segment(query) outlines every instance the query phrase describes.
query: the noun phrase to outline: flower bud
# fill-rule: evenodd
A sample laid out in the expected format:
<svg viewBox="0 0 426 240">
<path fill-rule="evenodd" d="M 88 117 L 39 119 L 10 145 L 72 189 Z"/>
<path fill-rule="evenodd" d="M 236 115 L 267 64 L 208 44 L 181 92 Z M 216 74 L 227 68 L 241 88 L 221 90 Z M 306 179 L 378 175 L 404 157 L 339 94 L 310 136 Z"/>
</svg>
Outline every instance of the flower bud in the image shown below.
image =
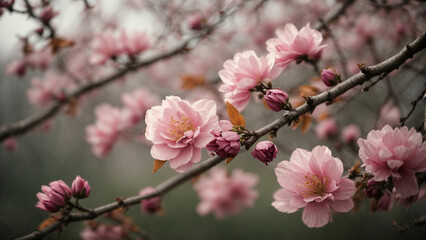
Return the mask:
<svg viewBox="0 0 426 240">
<path fill-rule="evenodd" d="M 79 176 L 76 176 L 76 177 L 72 184 L 71 190 L 73 197 L 80 199 L 86 198 L 89 196 L 90 192 L 91 189 L 89 184 L 88 181 L 87 181 Z"/>
<path fill-rule="evenodd" d="M 154 198 L 146 199 L 141 201 L 141 211 L 145 212 L 147 214 L 154 214 L 160 210 L 161 210 L 161 198 L 159 197 L 152 197 Z M 146 187 L 139 192 L 139 196 L 147 195 L 156 191 L 155 188 L 151 187 Z"/>
<path fill-rule="evenodd" d="M 41 188 L 42 192 L 37 193 L 36 195 L 39 201 L 37 202 L 36 207 L 45 211 L 52 212 L 57 212 L 61 207 L 65 206 L 66 202 L 71 196 L 71 190 L 63 181 L 59 180 L 58 181 L 54 181 L 49 184 L 50 186 L 43 185 Z"/>
<path fill-rule="evenodd" d="M 342 129 L 342 138 L 343 142 L 349 145 L 357 143 L 356 142 L 361 134 L 360 128 L 358 126 L 354 125 L 350 125 Z"/>
<path fill-rule="evenodd" d="M 47 6 L 49 7 L 44 8 L 42 12 L 41 12 L 39 17 L 41 21 L 45 22 L 43 23 L 48 23 L 53 18 L 57 15 L 58 15 L 59 12 L 53 10 L 52 6 Z"/>
<path fill-rule="evenodd" d="M 278 150 L 276 146 L 270 141 L 262 141 L 258 143 L 257 144 L 254 150 L 251 152 L 252 156 L 258 159 L 266 165 L 274 159 L 275 159 L 278 152 Z"/>
<path fill-rule="evenodd" d="M 340 74 L 337 70 L 333 70 L 328 68 L 324 69 L 323 69 L 321 73 L 321 77 L 323 82 L 326 86 L 331 87 L 337 85 L 341 80 Z"/>
<path fill-rule="evenodd" d="M 7 138 L 3 143 L 4 146 L 7 151 L 11 152 L 15 152 L 17 148 L 17 143 L 15 138 L 13 137 L 9 137 L 11 138 Z"/>
<path fill-rule="evenodd" d="M 205 20 L 201 14 L 197 13 L 188 18 L 188 24 L 190 29 L 193 30 L 201 30 L 203 27 Z"/>
<path fill-rule="evenodd" d="M 219 156 L 225 158 L 233 158 L 239 153 L 240 149 L 240 141 L 239 143 L 240 138 L 238 134 L 238 133 L 231 131 L 223 131 L 217 134 L 214 134 L 215 138 L 215 139 L 210 142 L 206 147 L 208 151 L 214 152 Z"/>
<path fill-rule="evenodd" d="M 57 180 L 59 181 L 54 181 L 50 183 L 49 184 L 49 185 L 54 193 L 55 192 L 61 197 L 65 200 L 68 200 L 71 196 L 71 190 L 67 184 L 61 180 Z"/>
<path fill-rule="evenodd" d="M 368 198 L 374 198 L 378 199 L 382 194 L 380 190 L 380 189 L 377 188 L 377 183 L 374 179 L 370 179 L 367 183 L 367 184 L 364 190 L 365 193 Z"/>
<path fill-rule="evenodd" d="M 274 111 L 278 112 L 286 108 L 287 107 L 288 99 L 289 98 L 287 93 L 286 92 L 279 89 L 270 89 L 272 90 L 267 90 L 267 92 L 265 96 L 264 95 L 264 99 L 269 108 Z"/>
<path fill-rule="evenodd" d="M 319 139 L 324 139 L 335 136 L 338 130 L 338 128 L 336 120 L 334 118 L 330 118 L 320 122 L 315 128 L 316 136 Z"/>
</svg>

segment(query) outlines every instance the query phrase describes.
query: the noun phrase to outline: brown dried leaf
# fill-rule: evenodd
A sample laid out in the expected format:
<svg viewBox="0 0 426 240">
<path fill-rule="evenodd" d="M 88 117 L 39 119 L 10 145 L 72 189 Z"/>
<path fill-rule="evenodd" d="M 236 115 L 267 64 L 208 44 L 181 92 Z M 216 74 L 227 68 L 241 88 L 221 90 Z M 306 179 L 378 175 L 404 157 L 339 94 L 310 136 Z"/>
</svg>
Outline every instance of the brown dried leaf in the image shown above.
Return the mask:
<svg viewBox="0 0 426 240">
<path fill-rule="evenodd" d="M 313 96 L 317 95 L 319 93 L 319 89 L 315 87 L 311 86 L 300 86 L 299 89 L 301 91 L 301 95 L 304 97 Z"/>
<path fill-rule="evenodd" d="M 50 46 L 52 49 L 52 53 L 54 54 L 61 48 L 69 47 L 74 45 L 76 43 L 73 41 L 61 38 L 52 38 L 49 43 L 48 46 Z"/>
<path fill-rule="evenodd" d="M 319 122 L 320 122 L 330 117 L 331 116 L 327 113 L 323 113 L 316 119 L 318 123 Z"/>
<path fill-rule="evenodd" d="M 308 131 L 311 124 L 312 119 L 308 114 L 307 116 L 306 114 L 301 116 L 300 124 L 302 133 L 304 134 Z"/>
<path fill-rule="evenodd" d="M 153 174 L 157 171 L 164 165 L 166 161 L 159 160 L 155 159 L 152 173 Z"/>
<path fill-rule="evenodd" d="M 68 109 L 67 107 L 66 113 L 73 117 L 75 117 L 77 114 L 77 107 L 78 103 L 77 99 L 74 98 L 69 100 Z"/>
<path fill-rule="evenodd" d="M 226 164 L 228 164 L 235 158 L 227 158 L 226 160 Z"/>
<path fill-rule="evenodd" d="M 39 231 L 45 228 L 58 221 L 60 219 L 56 216 L 50 216 L 50 217 L 42 221 L 38 227 L 37 226 L 37 230 L 39 230 Z"/>
<path fill-rule="evenodd" d="M 228 102 L 226 102 L 228 115 L 232 124 L 235 126 L 241 126 L 245 127 L 245 120 L 244 118 L 233 105 Z"/>
<path fill-rule="evenodd" d="M 206 84 L 205 77 L 202 75 L 182 75 L 181 78 L 181 89 L 188 90 L 194 89 L 194 88 L 205 85 Z"/>
</svg>

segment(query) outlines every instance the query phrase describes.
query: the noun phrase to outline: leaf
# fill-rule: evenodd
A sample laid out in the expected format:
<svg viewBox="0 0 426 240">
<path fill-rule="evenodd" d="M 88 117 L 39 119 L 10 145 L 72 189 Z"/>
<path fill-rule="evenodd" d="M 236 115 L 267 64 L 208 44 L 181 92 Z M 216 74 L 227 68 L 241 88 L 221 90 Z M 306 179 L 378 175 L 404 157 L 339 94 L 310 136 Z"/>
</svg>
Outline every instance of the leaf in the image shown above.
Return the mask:
<svg viewBox="0 0 426 240">
<path fill-rule="evenodd" d="M 311 86 L 300 86 L 299 89 L 301 91 L 301 95 L 304 97 L 313 96 L 317 95 L 319 93 L 319 89 L 315 87 Z"/>
<path fill-rule="evenodd" d="M 308 131 L 311 124 L 311 117 L 305 114 L 306 115 L 302 115 L 301 118 L 300 124 L 302 133 L 304 134 Z"/>
<path fill-rule="evenodd" d="M 37 230 L 39 230 L 39 231 L 45 228 L 58 221 L 59 218 L 56 216 L 50 216 L 50 217 L 42 221 L 38 227 L 37 226 Z"/>
<path fill-rule="evenodd" d="M 76 117 L 77 113 L 77 109 L 78 103 L 77 99 L 74 98 L 69 100 L 68 108 L 66 109 L 66 113 L 73 117 Z"/>
<path fill-rule="evenodd" d="M 166 161 L 159 160 L 155 159 L 152 173 L 153 174 L 157 171 L 164 165 Z"/>
<path fill-rule="evenodd" d="M 228 115 L 232 124 L 235 126 L 241 126 L 245 127 L 245 120 L 244 118 L 232 104 L 228 102 L 226 102 Z"/>
<path fill-rule="evenodd" d="M 182 75 L 181 78 L 181 89 L 188 90 L 194 89 L 194 88 L 205 85 L 205 77 L 202 75 Z"/>
<path fill-rule="evenodd" d="M 226 160 L 226 164 L 228 164 L 235 158 L 227 158 Z"/>
<path fill-rule="evenodd" d="M 61 48 L 69 47 L 74 45 L 76 43 L 73 41 L 61 38 L 52 38 L 49 43 L 48 46 L 50 46 L 52 49 L 52 53 L 54 53 L 54 54 Z"/>
</svg>

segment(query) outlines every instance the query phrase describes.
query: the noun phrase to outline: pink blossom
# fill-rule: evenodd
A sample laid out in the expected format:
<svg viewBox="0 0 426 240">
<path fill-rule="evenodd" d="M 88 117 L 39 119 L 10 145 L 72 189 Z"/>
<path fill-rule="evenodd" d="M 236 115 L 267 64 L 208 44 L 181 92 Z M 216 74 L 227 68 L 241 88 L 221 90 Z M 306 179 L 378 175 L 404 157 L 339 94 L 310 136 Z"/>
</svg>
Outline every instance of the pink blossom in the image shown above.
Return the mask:
<svg viewBox="0 0 426 240">
<path fill-rule="evenodd" d="M 89 196 L 90 192 L 91 189 L 89 184 L 88 181 L 87 181 L 79 176 L 76 176 L 76 177 L 72 184 L 71 191 L 72 195 L 76 198 L 83 199 L 81 198 L 86 198 Z"/>
<path fill-rule="evenodd" d="M 240 137 L 237 132 L 232 131 L 234 125 L 229 121 L 225 120 L 221 120 L 219 123 L 220 130 L 215 130 L 213 133 L 215 137 L 206 147 L 208 151 L 215 152 L 219 156 L 225 158 L 233 158 L 239 153 L 240 149 Z"/>
<path fill-rule="evenodd" d="M 62 93 L 65 89 L 70 84 L 69 80 L 65 75 L 61 75 L 53 72 L 47 72 L 43 80 L 34 77 L 31 81 L 33 87 L 27 91 L 27 96 L 30 103 L 35 106 L 42 107 L 47 105 L 58 96 L 62 95 Z"/>
<path fill-rule="evenodd" d="M 236 53 L 233 59 L 225 61 L 223 69 L 219 71 L 219 76 L 224 84 L 218 89 L 225 94 L 225 101 L 229 102 L 239 110 L 240 112 L 244 110 L 250 99 L 250 90 L 260 83 L 270 81 L 276 78 L 281 73 L 281 69 L 274 67 L 274 58 L 272 54 L 270 54 L 265 57 L 258 57 L 254 51 L 247 51 L 240 53 Z"/>
<path fill-rule="evenodd" d="M 192 14 L 194 15 L 189 16 L 187 21 L 190 29 L 193 30 L 201 30 L 203 27 L 205 20 L 203 16 L 199 13 Z"/>
<path fill-rule="evenodd" d="M 45 8 L 44 8 L 40 14 L 39 19 L 46 23 L 47 23 L 53 18 L 59 14 L 59 12 L 58 11 L 54 11 L 52 6 L 50 5 Z"/>
<path fill-rule="evenodd" d="M 392 129 L 388 124 L 380 130 L 373 130 L 367 135 L 367 139 L 359 139 L 358 144 L 360 148 L 359 155 L 363 161 L 367 172 L 374 174 L 374 180 L 378 182 L 383 181 L 387 181 L 389 177 L 392 177 L 392 181 L 394 185 L 396 193 L 405 198 L 412 196 L 418 193 L 418 186 L 415 172 L 421 172 L 426 170 L 426 142 L 422 142 L 422 135 L 417 133 L 414 128 L 409 129 L 406 127 Z"/>
<path fill-rule="evenodd" d="M 126 234 L 122 226 L 118 225 L 114 226 L 102 224 L 100 224 L 93 228 L 91 227 L 87 227 L 80 233 L 80 237 L 84 240 L 117 240 L 126 239 Z"/>
<path fill-rule="evenodd" d="M 6 68 L 6 73 L 10 75 L 15 75 L 21 77 L 25 75 L 26 71 L 26 64 L 24 60 L 21 60 L 15 59 L 8 64 Z"/>
<path fill-rule="evenodd" d="M 120 30 L 120 35 L 118 40 L 121 44 L 121 53 L 129 55 L 134 55 L 139 54 L 143 52 L 151 46 L 150 42 L 145 32 L 141 31 L 137 31 L 130 33 L 130 34 L 123 30 Z"/>
<path fill-rule="evenodd" d="M 96 107 L 95 114 L 97 118 L 96 123 L 86 127 L 86 139 L 92 146 L 92 150 L 95 155 L 99 157 L 103 157 L 107 155 L 111 150 L 121 131 L 127 127 L 126 122 L 123 118 L 124 115 L 121 110 L 112 106 L 108 104 L 103 104 Z"/>
<path fill-rule="evenodd" d="M 239 169 L 234 170 L 230 176 L 227 172 L 225 168 L 217 167 L 210 170 L 210 176 L 203 176 L 195 183 L 194 188 L 201 200 L 201 201 L 197 207 L 197 212 L 201 215 L 206 215 L 213 211 L 216 218 L 221 218 L 232 215 L 236 215 L 241 211 L 242 207 L 252 207 L 258 195 L 256 191 L 251 188 L 256 187 L 258 180 L 258 176 L 250 173 L 245 173 Z"/>
<path fill-rule="evenodd" d="M 71 197 L 71 190 L 66 183 L 61 180 L 51 182 L 48 186 L 43 185 L 41 188 L 42 192 L 37 193 L 37 197 L 39 200 L 36 205 L 36 207 L 45 211 L 51 212 L 55 212 L 65 205 L 66 201 Z"/>
<path fill-rule="evenodd" d="M 11 152 L 15 152 L 17 148 L 17 143 L 15 138 L 13 137 L 11 137 L 4 140 L 3 145 L 7 151 Z"/>
<path fill-rule="evenodd" d="M 341 81 L 340 78 L 340 73 L 336 70 L 328 68 L 326 68 L 322 70 L 321 74 L 321 78 L 323 82 L 326 86 L 331 87 L 336 85 Z"/>
<path fill-rule="evenodd" d="M 117 56 L 123 53 L 123 49 L 121 46 L 121 42 L 117 41 L 116 34 L 110 30 L 97 34 L 91 45 L 92 53 L 90 57 L 90 64 L 103 64 L 109 59 Z"/>
<path fill-rule="evenodd" d="M 337 132 L 338 128 L 336 120 L 334 118 L 330 118 L 320 122 L 315 128 L 316 137 L 319 139 L 324 139 L 335 136 Z"/>
<path fill-rule="evenodd" d="M 348 212 L 353 208 L 354 204 L 351 198 L 356 190 L 354 183 L 350 179 L 341 177 L 343 170 L 343 165 L 340 159 L 332 157 L 331 152 L 326 146 L 317 146 L 310 152 L 303 149 L 296 149 L 292 154 L 289 161 L 283 161 L 279 163 L 275 169 L 277 179 L 282 189 L 278 190 L 274 195 L 275 201 L 271 204 L 279 211 L 287 213 L 292 213 L 303 207 L 302 221 L 309 227 L 321 227 L 332 220 L 331 213 L 331 209 L 337 212 Z"/>
<path fill-rule="evenodd" d="M 40 51 L 31 53 L 30 55 L 26 56 L 25 61 L 28 65 L 29 66 L 33 68 L 40 69 L 44 70 L 48 68 L 50 64 L 53 59 L 53 56 L 50 51 L 44 50 L 45 51 Z"/>
<path fill-rule="evenodd" d="M 348 144 L 352 144 L 356 142 L 360 136 L 361 135 L 361 131 L 359 127 L 356 125 L 352 124 L 352 125 L 347 126 L 342 129 L 342 136 L 341 136 L 344 143 Z"/>
<path fill-rule="evenodd" d="M 401 114 L 399 107 L 394 104 L 392 100 L 389 100 L 381 107 L 380 111 L 380 115 L 379 119 L 377 123 L 377 128 L 381 128 L 386 125 L 390 125 L 392 127 L 398 126 L 400 122 Z"/>
<path fill-rule="evenodd" d="M 266 165 L 271 162 L 275 159 L 278 152 L 278 149 L 274 143 L 270 141 L 260 141 L 255 147 L 251 153 L 254 158 L 256 158 L 262 162 Z"/>
<path fill-rule="evenodd" d="M 267 90 L 267 92 L 265 96 L 264 95 L 264 99 L 268 107 L 272 110 L 278 112 L 286 108 L 288 108 L 288 100 L 289 98 L 287 93 L 286 92 L 279 89 L 270 89 L 272 90 Z"/>
<path fill-rule="evenodd" d="M 201 149 L 205 147 L 214 137 L 212 132 L 218 125 L 218 117 L 216 114 L 216 105 L 214 101 L 210 100 L 200 100 L 193 103 L 192 104 L 175 96 L 169 96 L 163 101 L 161 106 L 155 106 L 146 112 L 145 121 L 147 125 L 145 137 L 154 144 L 151 149 L 151 154 L 153 158 L 160 160 L 169 160 L 171 168 L 179 172 L 183 172 L 189 169 L 193 164 L 201 161 Z"/>
<path fill-rule="evenodd" d="M 152 197 L 154 198 L 146 199 L 141 201 L 141 211 L 142 211 L 147 214 L 154 214 L 160 210 L 161 210 L 161 198 L 159 197 Z M 145 188 L 140 190 L 140 191 L 138 195 L 141 196 L 142 196 L 153 193 L 156 191 L 155 188 L 151 187 L 147 187 Z"/>
<path fill-rule="evenodd" d="M 320 45 L 323 39 L 322 34 L 318 31 L 314 29 L 311 29 L 309 23 L 299 31 L 297 29 L 293 24 L 290 23 L 285 25 L 283 29 L 279 29 L 275 32 L 278 38 L 274 38 L 270 39 L 266 42 L 267 50 L 271 53 L 275 54 L 276 58 L 276 64 L 281 67 L 285 68 L 288 64 L 295 60 L 304 60 L 305 58 L 308 60 L 316 60 L 320 57 L 322 49 L 328 45 Z"/>
<path fill-rule="evenodd" d="M 121 99 L 123 104 L 129 111 L 128 119 L 129 125 L 134 126 L 138 124 L 145 116 L 145 112 L 150 108 L 155 105 L 156 105 L 161 101 L 158 97 L 143 89 L 139 89 L 131 93 L 123 94 Z"/>
</svg>

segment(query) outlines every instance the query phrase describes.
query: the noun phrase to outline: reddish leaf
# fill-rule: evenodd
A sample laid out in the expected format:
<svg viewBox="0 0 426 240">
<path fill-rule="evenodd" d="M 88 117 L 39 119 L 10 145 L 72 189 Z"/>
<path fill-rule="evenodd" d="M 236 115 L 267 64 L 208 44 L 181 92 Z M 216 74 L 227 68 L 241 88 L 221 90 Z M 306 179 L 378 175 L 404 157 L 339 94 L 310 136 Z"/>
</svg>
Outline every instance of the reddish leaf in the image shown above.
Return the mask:
<svg viewBox="0 0 426 240">
<path fill-rule="evenodd" d="M 311 86 L 300 86 L 299 89 L 301 91 L 301 95 L 304 97 L 313 96 L 317 95 L 319 93 L 319 89 L 315 87 Z"/>
<path fill-rule="evenodd" d="M 52 48 L 52 53 L 55 53 L 61 48 L 73 46 L 75 43 L 74 41 L 66 40 L 68 39 L 58 38 L 52 38 L 49 43 L 48 45 Z"/>
<path fill-rule="evenodd" d="M 234 159 L 232 158 L 227 158 L 226 160 L 226 164 L 228 164 Z"/>
<path fill-rule="evenodd" d="M 185 90 L 190 90 L 195 88 L 201 86 L 205 85 L 205 77 L 202 75 L 182 75 L 181 78 L 181 88 Z"/>
<path fill-rule="evenodd" d="M 164 165 L 166 161 L 159 160 L 155 159 L 152 173 L 153 174 L 157 171 Z"/>
<path fill-rule="evenodd" d="M 45 228 L 58 221 L 59 218 L 56 216 L 50 216 L 50 217 L 44 220 L 40 224 L 37 228 L 37 230 L 41 230 Z"/>
<path fill-rule="evenodd" d="M 235 126 L 241 126 L 245 127 L 245 120 L 244 118 L 233 105 L 228 102 L 226 102 L 228 115 L 232 124 Z"/>
</svg>

